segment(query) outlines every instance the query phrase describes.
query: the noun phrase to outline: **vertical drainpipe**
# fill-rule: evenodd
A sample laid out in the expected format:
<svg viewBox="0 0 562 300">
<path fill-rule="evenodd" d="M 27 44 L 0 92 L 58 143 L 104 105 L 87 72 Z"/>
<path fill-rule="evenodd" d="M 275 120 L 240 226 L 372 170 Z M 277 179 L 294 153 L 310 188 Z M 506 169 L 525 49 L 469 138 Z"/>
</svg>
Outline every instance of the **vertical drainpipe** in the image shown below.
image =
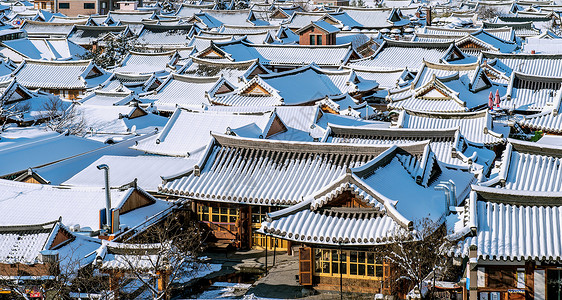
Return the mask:
<svg viewBox="0 0 562 300">
<path fill-rule="evenodd" d="M 109 177 L 109 166 L 105 164 L 101 164 L 96 167 L 100 170 L 104 170 L 105 183 L 106 203 L 106 225 L 108 225 L 108 227 L 111 227 L 111 200 L 110 196 Z"/>
</svg>

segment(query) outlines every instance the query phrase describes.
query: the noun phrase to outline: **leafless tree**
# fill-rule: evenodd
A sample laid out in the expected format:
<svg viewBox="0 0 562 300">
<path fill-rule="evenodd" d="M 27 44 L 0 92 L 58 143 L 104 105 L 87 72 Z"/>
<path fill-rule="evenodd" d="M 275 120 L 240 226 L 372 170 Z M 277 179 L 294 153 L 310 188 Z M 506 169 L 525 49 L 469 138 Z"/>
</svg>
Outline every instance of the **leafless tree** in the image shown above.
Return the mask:
<svg viewBox="0 0 562 300">
<path fill-rule="evenodd" d="M 480 19 L 487 20 L 492 19 L 499 15 L 499 11 L 495 8 L 490 6 L 480 6 L 477 11 L 478 16 Z"/>
<path fill-rule="evenodd" d="M 449 242 L 445 237 L 446 233 L 445 226 L 426 218 L 417 222 L 416 230 L 408 232 L 397 231 L 393 242 L 379 249 L 379 255 L 393 266 L 393 271 L 389 280 L 390 292 L 395 295 L 399 292 L 405 292 L 415 287 L 421 292 L 423 279 L 434 270 L 439 270 L 439 274 L 445 274 L 448 272 L 449 258 L 443 254 Z"/>
<path fill-rule="evenodd" d="M 9 121 L 18 116 L 20 116 L 29 111 L 30 107 L 29 103 L 27 101 L 17 102 L 11 102 L 0 100 L 0 121 L 2 124 L 0 128 L 0 132 L 4 131 Z"/>
<path fill-rule="evenodd" d="M 76 107 L 77 104 L 73 104 L 63 101 L 60 97 L 52 96 L 44 103 L 43 112 L 40 118 L 46 121 L 45 122 L 48 128 L 54 131 L 61 132 L 67 132 L 68 134 L 79 135 L 85 132 L 86 122 L 83 115 L 78 110 Z"/>
<path fill-rule="evenodd" d="M 129 245 L 119 249 L 119 258 L 124 266 L 122 272 L 135 280 L 156 299 L 168 299 L 174 289 L 193 278 L 199 270 L 205 268 L 206 264 L 199 261 L 197 255 L 203 250 L 202 243 L 203 234 L 199 229 L 197 222 L 192 219 L 190 210 L 180 210 L 158 224 L 153 226 L 141 234 L 128 239 Z M 164 280 L 156 287 L 154 286 L 157 280 Z M 101 265 L 100 272 L 107 272 Z"/>
</svg>

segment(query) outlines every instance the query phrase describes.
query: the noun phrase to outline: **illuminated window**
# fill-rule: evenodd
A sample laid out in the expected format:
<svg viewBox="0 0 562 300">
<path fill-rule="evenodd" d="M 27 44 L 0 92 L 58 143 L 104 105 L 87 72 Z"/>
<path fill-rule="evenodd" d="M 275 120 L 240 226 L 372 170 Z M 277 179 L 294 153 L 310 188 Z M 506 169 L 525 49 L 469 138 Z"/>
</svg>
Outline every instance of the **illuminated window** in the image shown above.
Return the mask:
<svg viewBox="0 0 562 300">
<path fill-rule="evenodd" d="M 239 210 L 236 208 L 232 208 L 218 205 L 214 205 L 208 206 L 200 203 L 198 206 L 198 214 L 199 220 L 204 222 L 223 223 L 229 223 L 233 224 L 237 221 L 239 214 Z"/>
<path fill-rule="evenodd" d="M 329 276 L 334 275 L 340 275 L 340 266 L 343 277 L 361 277 L 382 279 L 383 275 L 383 266 L 382 262 L 378 261 L 374 252 L 342 250 L 340 255 L 340 250 L 320 249 L 315 249 L 315 262 L 316 264 L 315 273 L 320 276 L 327 275 Z"/>
</svg>

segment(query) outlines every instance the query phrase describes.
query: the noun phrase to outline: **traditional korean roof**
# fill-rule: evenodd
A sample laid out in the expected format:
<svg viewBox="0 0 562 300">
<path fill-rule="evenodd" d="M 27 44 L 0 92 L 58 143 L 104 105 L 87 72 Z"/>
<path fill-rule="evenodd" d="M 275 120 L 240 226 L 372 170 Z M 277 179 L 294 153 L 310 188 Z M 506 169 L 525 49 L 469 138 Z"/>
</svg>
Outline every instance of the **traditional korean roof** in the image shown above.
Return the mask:
<svg viewBox="0 0 562 300">
<path fill-rule="evenodd" d="M 475 179 L 469 174 L 441 169 L 431 158 L 431 151 L 426 143 L 422 157 L 412 153 L 406 149 L 393 146 L 363 166 L 350 169 L 344 174 L 324 187 L 306 196 L 300 204 L 269 214 L 259 231 L 290 240 L 316 244 L 365 246 L 383 244 L 392 241 L 394 237 L 414 229 L 414 221 L 421 219 L 428 212 L 430 218 L 438 222 L 447 214 L 441 192 L 433 190 L 439 179 L 453 178 L 459 188 L 452 201 L 455 203 L 468 193 L 469 184 Z M 358 208 L 347 208 L 337 206 L 338 196 L 347 193 L 362 205 Z M 423 212 L 416 209 L 414 202 L 423 201 L 425 209 Z M 426 176 L 432 178 L 430 183 L 421 178 Z M 416 193 L 416 197 L 408 196 L 408 193 Z"/>
<path fill-rule="evenodd" d="M 88 94 L 79 101 L 83 104 L 90 105 L 105 105 L 109 106 L 118 105 L 127 105 L 133 101 L 138 101 L 136 97 L 132 93 L 131 91 L 117 92 L 110 92 L 99 90 L 94 91 Z"/>
<path fill-rule="evenodd" d="M 562 78 L 558 78 L 523 74 L 516 71 L 512 72 L 510 82 L 505 99 L 501 104 L 501 108 L 519 111 L 541 111 L 547 108 L 560 107 L 560 103 L 562 98 Z"/>
<path fill-rule="evenodd" d="M 532 21 L 526 22 L 505 22 L 501 21 L 496 23 L 492 23 L 483 21 L 483 28 L 494 28 L 503 27 L 507 26 L 513 28 L 514 34 L 518 37 L 525 38 L 540 35 L 540 30 L 534 28 Z"/>
<path fill-rule="evenodd" d="M 194 159 L 156 156 L 126 156 L 104 155 L 60 185 L 66 186 L 83 186 L 98 187 L 104 185 L 104 178 L 99 175 L 98 165 L 105 164 L 110 166 L 111 185 L 115 187 L 125 186 L 136 180 L 136 184 L 151 192 L 157 191 L 158 186 L 162 181 L 161 176 L 173 174 L 192 167 L 198 162 Z"/>
<path fill-rule="evenodd" d="M 471 217 L 474 221 L 476 234 L 463 239 L 449 251 L 451 256 L 468 257 L 469 247 L 477 247 L 477 256 L 478 260 L 501 261 L 560 261 L 562 257 L 562 250 L 560 246 L 562 238 L 562 233 L 559 226 L 562 216 L 562 207 L 558 205 L 508 204 L 486 201 L 486 196 L 476 202 L 477 196 L 470 198 L 475 202 Z M 509 196 L 503 195 L 504 199 L 509 200 Z"/>
<path fill-rule="evenodd" d="M 376 29 L 396 27 L 406 26 L 410 23 L 409 19 L 403 17 L 402 12 L 397 8 L 369 8 L 347 7 L 341 7 L 340 11 L 347 13 L 352 19 L 361 24 L 363 28 Z"/>
<path fill-rule="evenodd" d="M 75 25 L 71 23 L 53 23 L 34 21 L 26 20 L 21 27 L 21 29 L 25 30 L 30 37 L 49 37 L 53 36 L 66 37 L 71 33 Z M 79 25 L 83 25 L 87 22 L 85 21 Z"/>
<path fill-rule="evenodd" d="M 244 25 L 238 25 L 224 24 L 218 29 L 218 33 L 234 35 L 249 35 L 267 32 L 271 30 L 277 30 L 281 27 L 277 26 L 252 26 L 248 24 Z"/>
<path fill-rule="evenodd" d="M 94 64 L 91 60 L 63 61 L 47 61 L 26 59 L 14 70 L 13 74 L 19 83 L 28 88 L 57 89 L 85 89 L 96 85 L 97 81 L 105 79 L 105 72 Z"/>
<path fill-rule="evenodd" d="M 560 109 L 562 106 L 552 109 L 548 109 L 543 112 L 536 114 L 528 116 L 524 116 L 523 120 L 517 121 L 520 125 L 534 130 L 538 130 L 550 133 L 557 134 L 562 132 L 562 117 Z"/>
<path fill-rule="evenodd" d="M 110 17 L 114 20 L 119 23 L 119 22 L 125 24 L 125 22 L 140 22 L 145 20 L 149 20 L 153 19 L 156 14 L 152 11 L 111 11 L 108 13 L 108 17 Z"/>
<path fill-rule="evenodd" d="M 176 45 L 188 45 L 195 31 L 195 26 L 190 24 L 188 25 L 160 25 L 144 24 L 142 29 L 138 35 L 138 43 L 145 44 L 148 46 L 159 46 L 163 45 L 167 46 Z"/>
<path fill-rule="evenodd" d="M 51 38 L 47 39 L 39 38 L 25 38 L 21 39 L 3 41 L 2 44 L 6 49 L 1 49 L 0 51 L 4 56 L 8 57 L 15 62 L 20 62 L 24 59 L 53 60 L 79 60 L 89 52 L 82 47 L 64 38 Z"/>
<path fill-rule="evenodd" d="M 395 127 L 402 128 L 420 129 L 459 128 L 461 133 L 466 139 L 469 144 L 482 145 L 495 145 L 505 142 L 503 135 L 493 131 L 494 128 L 492 118 L 488 111 L 455 113 L 431 113 L 403 110 L 401 112 Z"/>
<path fill-rule="evenodd" d="M 465 169 L 471 166 L 478 168 L 482 167 L 486 169 L 490 167 L 495 155 L 492 151 L 473 147 L 468 145 L 465 139 L 457 128 L 443 129 L 440 128 L 429 131 L 422 129 L 405 129 L 383 128 L 356 127 L 336 125 L 330 124 L 326 133 L 322 141 L 330 143 L 347 143 L 368 144 L 391 145 L 404 145 L 429 140 L 431 149 L 436 156 L 439 162 L 450 167 Z"/>
<path fill-rule="evenodd" d="M 83 231 L 94 231 L 99 229 L 99 210 L 105 207 L 105 190 L 101 188 L 94 188 L 78 187 L 74 188 L 16 182 L 4 180 L 0 180 L 0 200 L 0 207 L 2 211 L 9 212 L 0 221 L 0 226 L 38 224 L 45 223 L 62 216 L 62 223 L 68 226 L 80 225 Z M 125 210 L 120 216 L 121 223 L 132 227 L 144 222 L 149 218 L 171 207 L 173 205 L 165 201 L 155 199 L 140 188 L 130 188 L 125 190 L 111 189 L 112 208 L 121 208 L 133 192 L 141 193 L 149 202 L 147 206 L 135 209 L 133 214 L 128 214 Z M 103 173 L 98 175 L 103 178 Z"/>
<path fill-rule="evenodd" d="M 236 90 L 229 93 L 221 94 L 217 95 L 210 100 L 214 103 L 230 106 L 267 106 L 290 105 L 300 105 L 314 102 L 323 99 L 328 96 L 337 96 L 348 93 L 366 92 L 371 91 L 379 86 L 376 82 L 368 80 L 364 80 L 356 75 L 353 70 L 344 70 L 332 71 L 322 70 L 313 64 L 296 69 L 279 73 L 262 75 L 258 75 Z M 308 86 L 315 86 L 315 89 L 309 89 Z"/>
<path fill-rule="evenodd" d="M 0 263 L 9 264 L 15 263 L 32 264 L 39 261 L 39 255 L 42 250 L 45 250 L 45 247 L 50 238 L 57 223 L 56 221 L 42 224 L 21 226 L 0 226 L 0 256 Z"/>
<path fill-rule="evenodd" d="M 540 194 L 545 194 L 562 193 L 562 182 L 560 178 L 562 172 L 559 166 L 562 159 L 562 149 L 559 147 L 520 141 L 508 139 L 508 143 L 502 157 L 500 169 L 489 181 L 481 183 L 484 186 L 496 186 L 495 190 L 499 193 L 500 190 L 508 192 L 513 191 L 530 192 L 536 196 Z"/>
<path fill-rule="evenodd" d="M 101 91 L 113 93 L 128 93 L 133 92 L 138 94 L 147 92 L 156 89 L 162 82 L 162 80 L 153 74 L 133 74 L 125 73 L 113 72 L 109 78 L 99 86 Z"/>
<path fill-rule="evenodd" d="M 468 110 L 466 103 L 459 98 L 459 93 L 451 89 L 438 79 L 434 77 L 433 79 L 422 86 L 412 91 L 411 97 L 404 99 L 398 99 L 395 102 L 391 97 L 388 106 L 389 109 L 404 109 L 429 112 L 463 112 Z"/>
<path fill-rule="evenodd" d="M 159 53 L 145 53 L 130 51 L 117 68 L 115 68 L 115 71 L 123 73 L 148 74 L 149 73 L 159 73 L 164 72 L 168 69 L 175 69 L 175 65 L 179 58 L 177 51 L 171 51 Z"/>
<path fill-rule="evenodd" d="M 435 63 L 449 63 L 455 61 L 466 61 L 466 63 L 476 62 L 465 60 L 470 57 L 465 54 L 452 43 L 448 42 L 442 43 L 433 43 L 413 42 L 385 40 L 373 55 L 369 57 L 351 61 L 349 66 L 354 67 L 366 67 L 379 70 L 386 69 L 408 68 L 409 70 L 416 71 L 420 69 L 424 61 Z"/>
<path fill-rule="evenodd" d="M 109 36 L 120 36 L 131 37 L 132 33 L 127 26 L 94 26 L 76 25 L 70 34 L 69 33 L 68 39 L 73 42 L 80 45 L 90 45 L 96 42 L 102 41 L 104 39 Z"/>
<path fill-rule="evenodd" d="M 251 25 L 252 23 L 248 20 L 249 14 L 252 11 L 246 10 L 218 10 L 202 9 L 201 12 L 206 14 L 218 20 L 223 24 L 234 25 Z"/>
<path fill-rule="evenodd" d="M 141 141 L 132 148 L 154 154 L 183 157 L 199 157 L 209 144 L 212 138 L 212 133 L 228 134 L 245 137 L 256 138 L 268 138 L 273 135 L 287 130 L 286 126 L 272 109 L 267 110 L 247 112 L 239 111 L 218 111 L 177 109 L 172 116 L 162 131 L 158 134 Z"/>
<path fill-rule="evenodd" d="M 99 134 L 124 135 L 150 133 L 156 128 L 164 128 L 168 118 L 147 112 L 136 105 L 130 106 L 85 105 L 77 105 L 75 108 L 78 113 L 82 115 L 85 124 L 85 128 L 92 133 Z"/>
<path fill-rule="evenodd" d="M 237 40 L 229 42 L 212 43 L 209 48 L 200 52 L 197 56 L 198 58 L 221 59 L 226 59 L 232 61 L 245 61 L 258 58 L 263 65 L 270 66 L 300 66 L 314 63 L 322 67 L 337 67 L 348 62 L 355 54 L 350 44 L 327 46 L 287 45 L 274 45 L 252 44 L 244 40 Z"/>
<path fill-rule="evenodd" d="M 199 108 L 203 105 L 210 105 L 209 99 L 207 95 L 217 84 L 221 77 L 206 77 L 188 76 L 175 74 L 171 74 L 159 87 L 152 92 L 143 94 L 139 97 L 142 102 L 153 102 L 156 108 L 161 111 L 174 112 L 178 106 L 182 107 Z"/>
<path fill-rule="evenodd" d="M 450 28 L 431 26 L 426 26 L 419 29 L 418 33 L 436 36 L 446 36 L 447 38 L 456 39 L 461 38 L 465 35 L 479 32 L 481 28 Z M 502 40 L 506 41 L 515 42 L 515 36 L 512 28 L 505 26 L 506 27 L 494 28 L 482 28 L 482 30 L 487 33 L 493 35 Z"/>
<path fill-rule="evenodd" d="M 180 195 L 194 199 L 251 204 L 280 205 L 294 204 L 302 201 L 302 198 L 320 189 L 344 174 L 346 169 L 363 165 L 388 148 L 385 146 L 292 142 L 250 139 L 213 134 L 214 139 L 200 163 L 190 170 L 163 179 L 165 183 L 158 188 L 161 194 Z M 415 145 L 409 150 L 419 153 L 423 152 L 419 145 Z"/>
<path fill-rule="evenodd" d="M 492 66 L 499 71 L 503 72 L 509 77 L 513 71 L 529 75 L 549 77 L 562 77 L 562 55 L 558 54 L 506 54 L 483 52 L 483 57 L 491 67 Z"/>
<path fill-rule="evenodd" d="M 192 57 L 182 68 L 177 71 L 178 74 L 200 77 L 209 77 L 222 76 L 231 83 L 237 86 L 243 84 L 258 74 L 270 74 L 271 72 L 259 63 L 257 59 L 248 61 L 232 62 L 220 62 Z"/>
</svg>

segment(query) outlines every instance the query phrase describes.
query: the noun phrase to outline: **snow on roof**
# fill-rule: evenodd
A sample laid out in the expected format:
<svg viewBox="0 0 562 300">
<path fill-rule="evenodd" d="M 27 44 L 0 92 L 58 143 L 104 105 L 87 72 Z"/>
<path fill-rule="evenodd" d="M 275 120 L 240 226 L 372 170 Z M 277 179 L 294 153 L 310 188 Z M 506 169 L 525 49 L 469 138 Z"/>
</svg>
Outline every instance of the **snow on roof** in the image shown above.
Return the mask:
<svg viewBox="0 0 562 300">
<path fill-rule="evenodd" d="M 90 87 L 97 80 L 105 78 L 110 75 L 103 76 L 104 72 L 97 67 L 91 60 L 71 61 L 46 61 L 25 59 L 13 73 L 19 83 L 28 88 L 59 89 L 84 89 Z M 96 77 L 95 81 L 90 79 Z"/>
<path fill-rule="evenodd" d="M 21 39 L 4 41 L 3 45 L 13 51 L 25 58 L 33 59 L 56 60 L 80 60 L 87 52 L 87 50 L 80 46 L 64 38 L 37 39 L 37 38 Z M 21 61 L 21 57 L 13 56 L 5 50 L 2 50 L 3 54 L 8 57 L 17 62 Z"/>
<path fill-rule="evenodd" d="M 107 106 L 120 105 L 127 105 L 136 98 L 132 95 L 130 91 L 126 92 L 107 92 L 99 90 L 93 91 L 95 92 L 90 93 L 80 100 L 80 103 L 87 105 L 103 105 Z"/>
<path fill-rule="evenodd" d="M 528 75 L 513 71 L 505 100 L 501 102 L 501 107 L 507 109 L 512 109 L 518 111 L 542 111 L 546 108 L 551 107 L 560 107 L 560 105 L 562 94 L 562 78 L 556 78 L 550 77 Z"/>
<path fill-rule="evenodd" d="M 210 105 L 209 99 L 208 99 L 206 94 L 216 85 L 220 78 L 218 77 L 201 77 L 187 76 L 175 74 L 171 74 L 154 92 L 141 95 L 140 100 L 144 102 L 145 101 L 153 102 L 157 110 L 170 112 L 174 111 L 178 106 L 182 107 L 199 108 L 203 105 Z"/>
<path fill-rule="evenodd" d="M 146 112 L 137 106 L 117 106 L 95 105 L 78 105 L 74 108 L 84 118 L 86 130 L 91 131 L 97 134 L 108 134 L 127 135 L 136 133 L 139 134 L 152 132 L 156 128 L 160 128 L 164 127 L 168 119 L 165 117 Z"/>
<path fill-rule="evenodd" d="M 477 201 L 476 220 L 477 218 L 477 231 L 476 236 L 463 239 L 449 251 L 453 256 L 462 257 L 468 257 L 468 251 L 471 246 L 477 246 L 477 258 L 483 260 L 524 261 L 528 260 L 547 261 L 558 261 L 562 259 L 562 248 L 560 247 L 562 234 L 559 226 L 562 216 L 562 206 L 514 205 L 481 201 Z"/>
<path fill-rule="evenodd" d="M 22 25 L 21 29 L 25 30 L 29 36 L 68 36 L 76 24 L 68 23 L 53 23 L 34 21 L 26 20 L 24 24 Z M 87 22 L 85 21 L 80 25 L 83 25 Z"/>
<path fill-rule="evenodd" d="M 361 24 L 363 28 L 388 28 L 407 25 L 410 23 L 409 19 L 402 17 L 402 14 L 399 9 L 391 8 L 393 9 L 385 8 L 377 8 L 373 9 L 369 8 L 341 7 L 340 11 L 347 13 L 352 19 Z"/>
<path fill-rule="evenodd" d="M 49 136 L 31 141 L 27 143 L 19 143 L 5 147 L 0 148 L 0 158 L 3 162 L 0 166 L 0 175 L 6 175 L 11 174 L 26 170 L 31 167 L 35 168 L 80 154 L 94 150 L 106 146 L 102 143 L 74 136 L 57 135 L 55 136 Z"/>
<path fill-rule="evenodd" d="M 485 185 L 497 185 L 499 182 L 499 190 L 508 190 L 535 192 L 548 192 L 555 193 L 562 192 L 562 183 L 560 180 L 562 169 L 558 167 L 562 159 L 562 151 L 559 146 L 546 145 L 519 141 L 510 139 L 502 156 L 501 167 L 496 179 L 482 184 Z"/>
<path fill-rule="evenodd" d="M 458 127 L 461 133 L 466 139 L 469 144 L 482 145 L 492 145 L 499 144 L 504 142 L 503 134 L 499 134 L 493 131 L 494 129 L 491 117 L 488 111 L 455 113 L 426 113 L 404 110 L 400 112 L 398 124 L 396 126 L 400 128 L 425 129 L 453 128 Z"/>
<path fill-rule="evenodd" d="M 266 136 L 268 126 L 273 115 L 272 110 L 259 112 L 249 112 L 249 113 L 237 112 L 197 110 L 177 109 L 172 116 L 164 128 L 159 134 L 141 141 L 133 148 L 149 153 L 173 156 L 199 156 L 208 145 L 212 139 L 211 133 L 218 133 L 222 134 L 230 131 L 246 137 L 258 138 L 260 134 Z M 238 128 L 246 128 L 249 126 L 255 127 L 259 130 L 253 133 L 247 132 L 239 132 Z"/>
<path fill-rule="evenodd" d="M 429 217 L 435 221 L 442 221 L 447 209 L 441 192 L 433 189 L 438 183 L 437 179 L 453 179 L 460 190 L 456 197 L 461 198 L 466 195 L 470 182 L 475 179 L 468 172 L 444 170 L 445 174 L 436 173 L 437 178 L 427 186 L 420 185 L 410 174 L 408 163 L 402 163 L 405 157 L 415 160 L 419 154 L 410 154 L 404 149 L 400 149 L 395 146 L 385 151 L 362 167 L 350 170 L 344 175 L 329 183 L 319 190 L 306 196 L 304 201 L 286 209 L 269 214 L 260 231 L 269 233 L 287 239 L 302 242 L 322 244 L 365 245 L 383 244 L 392 240 L 392 236 L 414 229 L 413 222 L 425 217 L 428 212 Z M 329 205 L 332 200 L 346 192 L 351 192 L 353 196 L 368 206 L 363 208 L 346 208 Z M 412 202 L 416 202 L 423 198 L 425 210 L 421 211 Z M 432 169 L 436 167 L 429 162 L 424 168 Z M 420 198 L 411 196 L 412 194 L 424 195 Z M 405 184 L 409 188 L 402 188 Z"/>
<path fill-rule="evenodd" d="M 224 24 L 233 25 L 252 25 L 248 20 L 247 22 L 249 12 L 251 11 L 247 10 L 216 10 L 202 9 L 201 12 L 211 16 L 219 21 Z"/>
<path fill-rule="evenodd" d="M 165 179 L 165 183 L 159 187 L 160 193 L 174 195 L 184 195 L 200 200 L 269 205 L 287 205 L 301 202 L 303 198 L 345 174 L 347 168 L 361 166 L 388 148 L 387 146 L 294 142 L 250 139 L 213 134 L 214 138 L 200 164 L 193 169 Z M 243 168 L 237 167 L 242 160 L 246 162 Z M 264 176 L 270 179 L 263 181 Z"/>
<path fill-rule="evenodd" d="M 505 72 L 507 76 L 511 76 L 512 71 L 530 75 L 549 77 L 562 77 L 562 55 L 558 54 L 506 54 L 483 52 L 483 58 L 486 59 L 489 64 L 501 72 Z"/>
<path fill-rule="evenodd" d="M 119 187 L 130 183 L 137 179 L 137 184 L 148 191 L 157 191 L 158 186 L 162 181 L 161 176 L 175 174 L 183 170 L 191 168 L 197 163 L 197 159 L 191 159 L 171 157 L 149 156 L 122 156 L 104 155 L 76 174 L 61 184 L 65 186 L 86 186 L 99 187 L 104 185 L 104 178 L 98 174 L 101 172 L 97 169 L 97 165 L 104 164 L 110 166 L 109 172 L 112 186 Z"/>
<path fill-rule="evenodd" d="M 190 24 L 191 25 L 158 25 L 144 24 L 143 27 L 138 36 L 138 42 L 151 46 L 158 45 L 164 45 L 168 46 L 173 45 L 186 45 L 190 42 L 190 38 L 194 31 L 194 26 Z"/>
<path fill-rule="evenodd" d="M 239 41 L 215 43 L 215 45 L 230 55 L 231 59 L 237 61 L 245 61 L 258 58 L 260 62 L 265 65 L 273 65 L 300 66 L 314 63 L 320 66 L 331 67 L 339 66 L 347 62 L 353 51 L 350 44 L 327 46 L 288 45 L 251 44 L 242 40 Z"/>
<path fill-rule="evenodd" d="M 207 60 L 193 57 L 177 72 L 180 74 L 201 77 L 210 77 L 221 76 L 227 80 L 228 82 L 238 86 L 243 83 L 247 79 L 254 68 L 259 67 L 261 72 L 269 73 L 270 71 L 261 66 L 257 60 L 257 59 L 248 61 L 236 62 L 230 62 L 228 63 L 224 62 L 218 63 L 212 60 Z"/>
<path fill-rule="evenodd" d="M 83 26 L 77 25 L 74 29 L 70 34 L 68 38 L 71 41 L 77 44 L 84 45 L 88 45 L 100 40 L 107 36 L 110 33 L 117 36 L 120 36 L 124 34 L 128 31 L 127 26 Z"/>
<path fill-rule="evenodd" d="M 16 263 L 31 264 L 37 261 L 40 251 L 44 250 L 44 246 L 51 235 L 55 222 L 48 222 L 50 223 L 36 225 L 22 226 L 0 226 L 0 241 L 2 241 L 0 248 L 0 262 L 9 264 Z"/>
<path fill-rule="evenodd" d="M 126 56 L 118 67 L 114 69 L 116 72 L 140 74 L 157 73 L 165 72 L 169 68 L 173 68 L 177 60 L 177 52 L 173 51 L 158 53 L 143 53 L 130 51 L 128 55 Z"/>
<path fill-rule="evenodd" d="M 560 107 L 556 108 L 530 116 L 525 116 L 523 120 L 517 122 L 521 125 L 529 128 L 533 130 L 539 130 L 547 132 L 556 134 L 562 132 L 562 114 L 560 114 Z"/>
<path fill-rule="evenodd" d="M 378 70 L 383 69 L 397 69 L 407 67 L 409 70 L 416 71 L 420 70 L 425 61 L 434 63 L 446 61 L 449 61 L 449 56 L 454 52 L 461 59 L 467 57 L 454 44 L 449 42 L 441 43 L 434 43 L 412 42 L 385 40 L 375 53 L 370 57 L 350 62 L 349 66 L 354 67 L 367 67 Z"/>
<path fill-rule="evenodd" d="M 108 15 L 108 17 L 110 17 L 117 22 L 121 22 L 125 21 L 132 22 L 140 22 L 144 20 L 149 20 L 154 18 L 155 12 L 151 11 L 120 11 L 122 12 L 114 11 L 110 11 Z"/>
<path fill-rule="evenodd" d="M 43 167 L 32 169 L 54 185 L 59 185 L 81 171 L 93 162 L 103 156 L 118 156 L 122 157 L 127 156 L 138 156 L 143 154 L 142 152 L 128 148 L 136 142 L 153 134 L 153 133 L 140 136 L 134 136 L 114 144 L 110 144 L 83 154 L 77 155 L 67 159 Z"/>
<path fill-rule="evenodd" d="M 0 180 L 0 209 L 5 212 L 9 212 L 0 221 L 0 225 L 21 225 L 45 223 L 62 217 L 62 223 L 68 226 L 80 225 L 83 231 L 99 229 L 99 210 L 105 207 L 105 190 L 101 188 L 92 188 L 80 187 L 72 188 Z M 155 204 L 149 205 L 149 209 L 142 213 L 138 210 L 131 214 L 124 214 L 120 216 L 121 224 L 126 224 L 131 227 L 146 218 L 152 216 L 171 205 L 171 204 L 157 199 Z M 111 190 L 112 207 L 116 208 L 129 196 L 133 189 L 125 190 Z M 97 176 L 103 177 L 101 170 Z"/>
</svg>

